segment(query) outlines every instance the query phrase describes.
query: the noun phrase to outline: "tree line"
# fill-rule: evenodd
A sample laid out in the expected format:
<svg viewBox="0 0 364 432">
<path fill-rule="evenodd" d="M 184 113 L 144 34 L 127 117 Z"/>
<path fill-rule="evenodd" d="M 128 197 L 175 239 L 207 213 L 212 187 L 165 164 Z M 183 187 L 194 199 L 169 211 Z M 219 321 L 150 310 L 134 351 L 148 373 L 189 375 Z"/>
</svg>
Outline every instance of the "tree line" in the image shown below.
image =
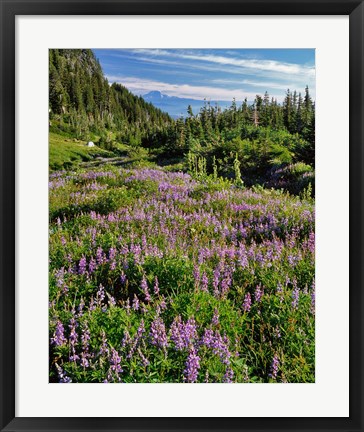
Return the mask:
<svg viewBox="0 0 364 432">
<path fill-rule="evenodd" d="M 50 49 L 49 54 L 49 102 L 50 124 L 54 131 L 64 131 L 75 135 L 79 138 L 85 139 L 92 133 L 101 136 L 107 136 L 107 132 L 114 131 L 119 141 L 130 141 L 139 145 L 143 136 L 148 132 L 156 132 L 173 122 L 170 116 L 147 102 L 142 98 L 134 95 L 123 86 L 119 84 L 110 85 L 104 76 L 100 64 L 91 50 L 83 49 Z"/>
</svg>

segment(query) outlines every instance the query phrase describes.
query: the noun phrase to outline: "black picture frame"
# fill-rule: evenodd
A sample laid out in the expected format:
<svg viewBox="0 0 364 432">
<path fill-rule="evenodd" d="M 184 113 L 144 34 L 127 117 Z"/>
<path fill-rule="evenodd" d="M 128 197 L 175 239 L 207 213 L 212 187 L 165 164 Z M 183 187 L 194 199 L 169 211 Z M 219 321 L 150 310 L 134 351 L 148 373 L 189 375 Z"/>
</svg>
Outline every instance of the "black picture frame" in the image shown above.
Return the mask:
<svg viewBox="0 0 364 432">
<path fill-rule="evenodd" d="M 364 264 L 362 251 L 363 243 L 363 182 L 364 82 L 364 2 L 356 0 L 197 0 L 140 0 L 73 1 L 61 0 L 0 0 L 0 27 L 1 37 L 0 60 L 1 69 L 0 106 L 0 200 L 1 204 L 0 223 L 0 303 L 1 310 L 0 327 L 1 342 L 0 355 L 0 431 L 156 431 L 193 431 L 208 430 L 221 431 L 230 430 L 253 431 L 287 430 L 292 431 L 364 431 L 363 368 L 364 363 L 363 328 L 363 286 L 362 279 Z M 350 415 L 346 418 L 192 418 L 20 418 L 15 416 L 15 286 L 16 280 L 15 255 L 15 210 L 15 153 L 15 15 L 124 15 L 325 15 L 348 15 L 350 26 L 350 188 L 349 196 L 350 228 L 350 370 Z"/>
</svg>

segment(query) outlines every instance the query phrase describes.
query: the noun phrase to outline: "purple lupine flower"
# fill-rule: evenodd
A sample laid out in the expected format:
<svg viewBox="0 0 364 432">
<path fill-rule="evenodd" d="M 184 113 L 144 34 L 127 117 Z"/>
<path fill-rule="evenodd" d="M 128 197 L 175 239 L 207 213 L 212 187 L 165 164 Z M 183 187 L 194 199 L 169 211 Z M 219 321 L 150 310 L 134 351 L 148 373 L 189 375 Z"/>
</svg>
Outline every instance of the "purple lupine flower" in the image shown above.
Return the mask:
<svg viewBox="0 0 364 432">
<path fill-rule="evenodd" d="M 141 283 L 141 288 L 145 296 L 145 301 L 147 301 L 147 302 L 151 301 L 151 296 L 150 296 L 147 282 L 145 276 L 143 276 Z"/>
<path fill-rule="evenodd" d="M 170 337 L 173 343 L 174 343 L 177 350 L 182 350 L 184 346 L 182 338 L 181 329 L 181 316 L 176 316 L 171 326 L 170 333 Z"/>
<path fill-rule="evenodd" d="M 197 354 L 195 350 L 195 348 L 192 344 L 185 366 L 184 375 L 184 381 L 189 383 L 193 383 L 197 381 L 199 368 L 200 368 L 200 358 Z"/>
<path fill-rule="evenodd" d="M 109 250 L 109 261 L 113 261 L 116 255 L 116 249 L 112 247 Z"/>
<path fill-rule="evenodd" d="M 152 322 L 150 332 L 151 344 L 158 347 L 159 348 L 164 349 L 166 348 L 168 344 L 166 331 L 165 329 L 165 325 L 162 319 L 163 318 L 158 317 Z"/>
<path fill-rule="evenodd" d="M 254 297 L 256 302 L 260 302 L 264 292 L 263 293 L 263 289 L 262 289 L 260 284 L 258 285 L 257 285 L 255 290 Z"/>
<path fill-rule="evenodd" d="M 96 256 L 97 264 L 99 265 L 103 264 L 105 256 L 104 255 L 103 249 L 100 247 L 97 248 Z"/>
<path fill-rule="evenodd" d="M 127 312 L 128 316 L 130 313 L 130 302 L 129 297 L 126 301 L 125 308 Z"/>
<path fill-rule="evenodd" d="M 68 294 L 67 293 L 69 289 L 64 280 L 65 270 L 63 266 L 62 268 L 58 270 L 55 272 L 56 282 L 57 287 L 61 289 L 64 294 Z"/>
<path fill-rule="evenodd" d="M 87 351 L 89 350 L 90 332 L 86 324 L 83 329 L 81 337 L 82 347 L 85 351 Z"/>
<path fill-rule="evenodd" d="M 306 242 L 306 245 L 305 245 L 311 253 L 314 253 L 315 251 L 315 234 L 314 232 L 310 232 L 309 237 Z"/>
<path fill-rule="evenodd" d="M 138 352 L 140 357 L 142 361 L 143 366 L 145 367 L 149 366 L 150 363 L 148 359 L 145 357 L 140 349 L 141 348 L 138 348 Z"/>
<path fill-rule="evenodd" d="M 137 331 L 137 335 L 138 339 L 141 339 L 143 334 L 145 333 L 145 329 L 144 320 L 142 319 Z"/>
<path fill-rule="evenodd" d="M 213 281 L 212 283 L 214 295 L 217 299 L 219 296 L 219 292 L 220 274 L 220 269 L 218 268 L 217 267 L 214 271 L 213 277 Z"/>
<path fill-rule="evenodd" d="M 208 347 L 210 347 L 211 346 L 213 342 L 214 334 L 212 330 L 210 329 L 205 329 L 204 333 L 202 337 L 201 342 Z"/>
<path fill-rule="evenodd" d="M 134 298 L 132 304 L 132 309 L 135 311 L 139 310 L 139 301 L 138 297 L 134 294 Z"/>
<path fill-rule="evenodd" d="M 292 307 L 295 309 L 297 309 L 298 306 L 300 293 L 298 288 L 296 284 L 292 293 Z"/>
<path fill-rule="evenodd" d="M 102 335 L 102 340 L 99 352 L 99 355 L 102 356 L 106 354 L 107 356 L 109 353 L 109 352 L 106 335 L 103 329 L 101 333 Z"/>
<path fill-rule="evenodd" d="M 128 331 L 129 330 L 125 330 L 124 336 L 123 337 L 121 345 L 123 349 L 124 348 L 126 347 L 126 346 L 131 344 L 132 340 Z"/>
<path fill-rule="evenodd" d="M 62 268 L 56 271 L 55 274 L 56 280 L 56 284 L 58 288 L 63 288 L 64 282 L 64 277 L 65 271 L 63 266 Z"/>
<path fill-rule="evenodd" d="M 280 303 L 282 303 L 284 299 L 283 290 L 282 284 L 278 283 L 276 291 L 279 295 Z"/>
<path fill-rule="evenodd" d="M 201 291 L 208 292 L 208 286 L 209 280 L 207 276 L 206 272 L 203 272 L 201 280 Z"/>
<path fill-rule="evenodd" d="M 217 326 L 219 323 L 219 315 L 218 308 L 217 310 L 215 307 L 213 316 L 212 320 L 212 324 L 215 326 Z"/>
<path fill-rule="evenodd" d="M 229 366 L 228 366 L 222 380 L 225 383 L 232 383 L 233 381 L 234 373 L 231 367 Z"/>
<path fill-rule="evenodd" d="M 110 362 L 110 369 L 118 375 L 119 373 L 123 372 L 123 371 L 120 364 L 121 362 L 121 358 L 116 350 L 112 347 L 111 349 Z"/>
<path fill-rule="evenodd" d="M 128 359 L 132 358 L 136 348 L 142 339 L 145 332 L 145 329 L 144 320 L 141 320 L 141 322 L 138 329 L 130 350 L 127 356 L 127 360 Z"/>
<path fill-rule="evenodd" d="M 279 368 L 280 363 L 277 354 L 275 354 L 272 361 L 271 367 L 271 371 L 269 375 L 270 378 L 276 379 Z"/>
<path fill-rule="evenodd" d="M 188 319 L 186 323 L 183 323 L 180 316 L 179 316 L 174 319 L 171 327 L 170 334 L 171 339 L 175 346 L 176 350 L 182 350 L 190 347 L 197 338 L 197 327 L 194 319 L 192 318 Z"/>
<path fill-rule="evenodd" d="M 207 347 L 213 350 L 214 354 L 220 357 L 221 362 L 226 365 L 230 365 L 230 360 L 231 354 L 228 347 L 229 342 L 225 334 L 223 339 L 218 331 L 213 332 L 213 331 L 209 329 L 205 329 L 205 332 L 202 338 L 202 343 Z"/>
<path fill-rule="evenodd" d="M 155 277 L 154 288 L 154 294 L 158 296 L 159 294 L 159 284 L 157 276 Z"/>
<path fill-rule="evenodd" d="M 69 328 L 70 330 L 69 340 L 72 353 L 69 358 L 70 361 L 74 361 L 76 362 L 79 358 L 79 357 L 76 353 L 76 345 L 78 341 L 78 335 L 76 329 L 78 326 L 78 324 L 75 318 L 75 311 L 76 310 L 72 309 L 72 317 L 70 320 Z"/>
<path fill-rule="evenodd" d="M 84 368 L 89 367 L 89 362 L 88 360 L 91 356 L 89 352 L 89 347 L 90 333 L 86 323 L 83 329 L 81 337 L 82 348 L 83 350 L 81 353 L 81 359 L 80 363 Z"/>
<path fill-rule="evenodd" d="M 250 293 L 248 292 L 245 296 L 244 298 L 243 307 L 244 312 L 249 312 L 251 308 L 252 302 Z"/>
<path fill-rule="evenodd" d="M 112 307 L 116 305 L 116 301 L 114 297 L 107 292 L 106 293 L 106 294 L 108 298 L 108 305 Z"/>
<path fill-rule="evenodd" d="M 71 383 L 72 381 L 66 374 L 62 368 L 56 363 L 57 371 L 59 379 L 59 383 Z"/>
<path fill-rule="evenodd" d="M 89 309 L 89 311 L 92 311 L 96 309 L 96 306 L 95 301 L 92 295 L 90 302 Z"/>
<path fill-rule="evenodd" d="M 134 261 L 135 265 L 138 265 L 142 264 L 141 254 L 142 250 L 141 251 L 141 247 L 138 243 L 137 245 L 131 244 L 130 247 L 130 251 L 134 256 Z"/>
<path fill-rule="evenodd" d="M 109 251 L 109 255 L 108 257 L 110 264 L 110 270 L 115 270 L 116 266 L 115 255 L 116 257 L 116 249 L 112 247 Z"/>
<path fill-rule="evenodd" d="M 225 297 L 228 292 L 230 288 L 231 282 L 231 274 L 228 272 L 226 272 L 221 282 L 221 297 Z"/>
<path fill-rule="evenodd" d="M 79 262 L 78 268 L 78 272 L 81 276 L 82 275 L 86 272 L 87 265 L 87 261 L 85 257 L 86 256 L 82 256 Z"/>
<path fill-rule="evenodd" d="M 96 296 L 97 304 L 100 307 L 102 307 L 103 300 L 105 299 L 105 293 L 104 288 L 100 283 L 99 288 L 99 289 Z"/>
<path fill-rule="evenodd" d="M 64 335 L 64 328 L 62 323 L 58 319 L 56 326 L 56 328 L 54 334 L 52 339 L 51 337 L 51 343 L 57 346 L 61 346 L 65 344 L 67 341 L 67 340 Z"/>
<path fill-rule="evenodd" d="M 184 343 L 186 347 L 193 343 L 194 340 L 197 339 L 197 327 L 194 319 L 193 318 L 189 318 L 185 324 L 183 330 L 183 335 Z"/>
<path fill-rule="evenodd" d="M 85 304 L 83 297 L 81 297 L 80 303 L 77 309 L 78 311 L 77 317 L 79 318 L 83 316 L 83 311 Z"/>
<path fill-rule="evenodd" d="M 125 285 L 127 277 L 125 273 L 123 271 L 122 274 L 120 276 L 120 280 L 123 286 L 124 285 Z"/>
<path fill-rule="evenodd" d="M 89 361 L 88 359 L 89 355 L 88 353 L 83 351 L 82 353 L 81 351 L 81 358 L 80 363 L 82 367 L 87 368 L 89 367 Z"/>
</svg>

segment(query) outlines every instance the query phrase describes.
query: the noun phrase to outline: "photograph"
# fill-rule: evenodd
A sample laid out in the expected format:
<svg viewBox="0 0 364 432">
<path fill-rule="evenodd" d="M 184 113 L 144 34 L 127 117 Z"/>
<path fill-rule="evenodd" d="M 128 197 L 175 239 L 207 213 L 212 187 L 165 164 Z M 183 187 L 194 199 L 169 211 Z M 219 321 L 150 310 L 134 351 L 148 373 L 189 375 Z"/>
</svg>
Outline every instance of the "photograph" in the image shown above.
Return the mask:
<svg viewBox="0 0 364 432">
<path fill-rule="evenodd" d="M 48 100 L 49 160 L 48 204 L 49 213 L 49 272 L 48 311 L 49 383 L 270 383 L 315 383 L 315 129 L 316 73 L 315 49 L 311 48 L 157 48 L 48 49 L 49 96 Z"/>
</svg>

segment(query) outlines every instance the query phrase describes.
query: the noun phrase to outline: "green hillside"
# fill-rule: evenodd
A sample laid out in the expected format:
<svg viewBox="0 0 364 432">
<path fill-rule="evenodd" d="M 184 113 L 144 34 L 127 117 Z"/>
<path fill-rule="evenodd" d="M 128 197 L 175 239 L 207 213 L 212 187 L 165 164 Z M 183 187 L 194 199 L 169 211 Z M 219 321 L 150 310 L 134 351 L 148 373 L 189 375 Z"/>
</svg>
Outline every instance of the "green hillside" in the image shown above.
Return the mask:
<svg viewBox="0 0 364 432">
<path fill-rule="evenodd" d="M 97 134 L 106 147 L 110 142 L 110 131 L 115 132 L 115 139 L 120 142 L 127 141 L 136 145 L 140 144 L 141 140 L 145 135 L 155 133 L 172 121 L 169 115 L 156 108 L 151 104 L 146 102 L 140 97 L 134 95 L 121 85 L 117 84 L 110 85 L 104 76 L 100 65 L 91 50 L 81 49 L 54 49 L 49 51 L 49 98 L 50 128 L 52 132 L 62 132 L 77 138 L 87 140 Z"/>
</svg>

